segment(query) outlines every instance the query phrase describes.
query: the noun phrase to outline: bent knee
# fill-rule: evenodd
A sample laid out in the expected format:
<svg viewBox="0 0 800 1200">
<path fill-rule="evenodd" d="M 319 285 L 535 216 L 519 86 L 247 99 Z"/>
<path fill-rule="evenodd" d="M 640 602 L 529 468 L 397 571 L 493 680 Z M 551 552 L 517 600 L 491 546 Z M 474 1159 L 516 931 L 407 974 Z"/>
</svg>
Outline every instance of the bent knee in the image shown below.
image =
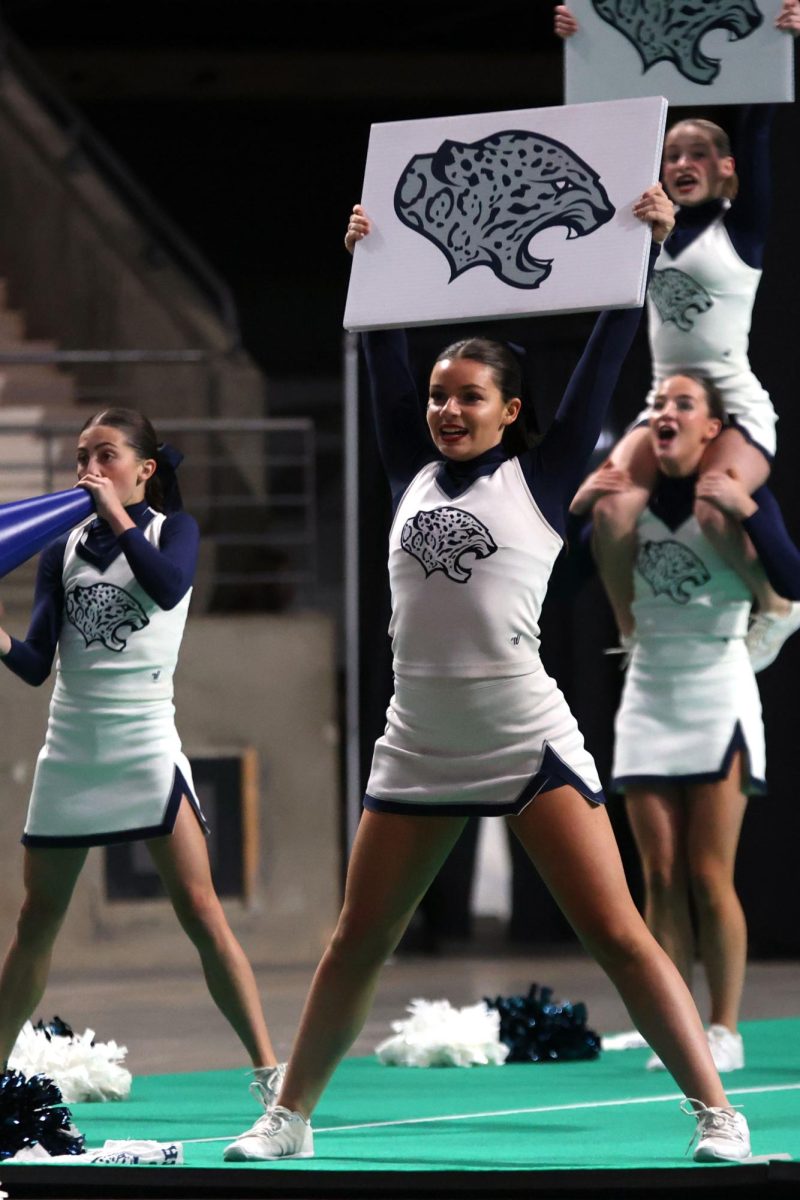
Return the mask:
<svg viewBox="0 0 800 1200">
<path fill-rule="evenodd" d="M 706 910 L 714 910 L 723 905 L 735 892 L 733 872 L 722 863 L 710 862 L 692 868 L 690 880 L 693 899 L 697 907 Z"/>
<path fill-rule="evenodd" d="M 637 521 L 647 502 L 648 492 L 639 488 L 632 488 L 625 492 L 605 495 L 596 501 L 591 511 L 596 535 L 620 538 L 634 533 Z"/>
<path fill-rule="evenodd" d="M 707 536 L 718 537 L 724 534 L 729 527 L 728 519 L 724 513 L 714 505 L 702 499 L 696 499 L 693 508 L 694 514 L 703 533 Z"/>
</svg>

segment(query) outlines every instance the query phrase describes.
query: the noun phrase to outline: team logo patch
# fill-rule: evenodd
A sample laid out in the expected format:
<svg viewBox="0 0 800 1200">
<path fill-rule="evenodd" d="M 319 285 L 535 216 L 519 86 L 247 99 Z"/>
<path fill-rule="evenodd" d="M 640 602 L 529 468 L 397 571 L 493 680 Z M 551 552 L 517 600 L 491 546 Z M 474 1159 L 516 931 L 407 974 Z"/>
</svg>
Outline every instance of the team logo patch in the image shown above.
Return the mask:
<svg viewBox="0 0 800 1200">
<path fill-rule="evenodd" d="M 648 295 L 664 323 L 671 321 L 683 332 L 691 331 L 698 316 L 713 307 L 713 300 L 705 289 L 689 275 L 675 268 L 668 268 L 654 272 L 648 290 Z"/>
<path fill-rule="evenodd" d="M 421 563 L 427 577 L 440 570 L 454 582 L 466 583 L 472 573 L 472 568 L 464 565 L 463 556 L 472 555 L 477 559 L 483 559 L 495 553 L 498 548 L 486 526 L 470 513 L 450 506 L 445 506 L 427 511 L 421 511 L 406 521 L 401 534 L 401 548 Z"/>
<path fill-rule="evenodd" d="M 700 558 L 688 546 L 670 539 L 662 541 L 647 541 L 639 548 L 635 567 L 651 587 L 655 595 L 665 595 L 678 604 L 687 604 L 692 597 L 692 590 L 701 587 L 709 581 L 710 573 Z"/>
<path fill-rule="evenodd" d="M 149 619 L 138 601 L 123 589 L 109 583 L 96 583 L 87 587 L 75 586 L 68 591 L 65 597 L 65 609 L 67 618 L 83 636 L 87 647 L 94 642 L 99 642 L 112 651 L 123 652 L 131 633 L 141 630 L 149 624 Z"/>
<path fill-rule="evenodd" d="M 399 220 L 434 243 L 446 257 L 451 270 L 450 282 L 471 267 L 488 266 L 498 278 L 516 288 L 536 288 L 551 274 L 552 260 L 534 258 L 529 251 L 530 239 L 539 231 L 552 226 L 566 226 L 569 239 L 588 235 L 613 217 L 615 210 L 599 180 L 598 174 L 562 143 L 531 131 L 502 131 L 470 144 L 445 140 L 434 154 L 413 156 L 397 184 L 393 203 Z"/>
<path fill-rule="evenodd" d="M 720 72 L 720 62 L 703 54 L 700 49 L 700 41 L 711 29 L 727 30 L 729 40 L 744 39 L 762 24 L 763 16 L 754 0 L 645 0 L 639 4 L 627 0 L 592 0 L 594 9 L 601 18 L 620 32 L 636 49 L 642 62 L 644 73 L 659 61 L 672 62 L 680 74 L 689 81 L 702 85 L 710 85 Z"/>
</svg>

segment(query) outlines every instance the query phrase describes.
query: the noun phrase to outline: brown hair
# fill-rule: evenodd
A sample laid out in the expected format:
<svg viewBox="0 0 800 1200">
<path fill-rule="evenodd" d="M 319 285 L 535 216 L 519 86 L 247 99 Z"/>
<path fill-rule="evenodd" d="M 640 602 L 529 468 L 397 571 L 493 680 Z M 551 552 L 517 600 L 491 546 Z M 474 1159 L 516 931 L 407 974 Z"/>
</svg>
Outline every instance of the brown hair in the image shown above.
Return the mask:
<svg viewBox="0 0 800 1200">
<path fill-rule="evenodd" d="M 119 407 L 111 407 L 97 413 L 86 421 L 80 432 L 96 426 L 109 426 L 122 432 L 128 445 L 132 448 L 140 460 L 151 459 L 159 463 L 159 445 L 157 436 L 149 419 L 137 410 Z M 145 499 L 151 507 L 160 511 L 165 511 L 165 496 L 161 480 L 157 470 L 145 483 Z"/>
<path fill-rule="evenodd" d="M 495 384 L 499 390 L 505 404 L 516 397 L 523 401 L 524 383 L 523 373 L 519 355 L 508 344 L 480 336 L 475 336 L 451 343 L 440 352 L 435 361 L 440 362 L 446 359 L 466 359 L 480 363 L 489 367 Z M 522 453 L 530 448 L 532 440 L 538 432 L 532 408 L 525 399 L 516 421 L 506 426 L 502 436 L 502 444 L 510 456 Z M 523 349 L 519 353 L 524 355 Z"/>
</svg>

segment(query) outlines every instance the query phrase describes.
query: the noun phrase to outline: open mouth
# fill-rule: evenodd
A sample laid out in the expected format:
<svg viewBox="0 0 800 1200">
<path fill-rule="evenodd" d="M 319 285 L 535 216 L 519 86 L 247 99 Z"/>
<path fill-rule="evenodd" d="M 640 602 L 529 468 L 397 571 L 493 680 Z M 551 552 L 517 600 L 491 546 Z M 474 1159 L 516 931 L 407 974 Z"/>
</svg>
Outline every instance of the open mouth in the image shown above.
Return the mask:
<svg viewBox="0 0 800 1200">
<path fill-rule="evenodd" d="M 656 427 L 656 434 L 658 443 L 660 447 L 668 447 L 677 435 L 677 431 L 673 426 L 667 425 L 662 425 Z"/>
<path fill-rule="evenodd" d="M 682 174 L 677 177 L 674 182 L 674 188 L 678 191 L 685 191 L 689 190 L 697 185 L 698 181 L 697 177 L 687 174 Z"/>
<path fill-rule="evenodd" d="M 439 435 L 441 440 L 446 443 L 455 443 L 467 436 L 467 429 L 461 426 L 452 425 L 440 426 Z"/>
</svg>

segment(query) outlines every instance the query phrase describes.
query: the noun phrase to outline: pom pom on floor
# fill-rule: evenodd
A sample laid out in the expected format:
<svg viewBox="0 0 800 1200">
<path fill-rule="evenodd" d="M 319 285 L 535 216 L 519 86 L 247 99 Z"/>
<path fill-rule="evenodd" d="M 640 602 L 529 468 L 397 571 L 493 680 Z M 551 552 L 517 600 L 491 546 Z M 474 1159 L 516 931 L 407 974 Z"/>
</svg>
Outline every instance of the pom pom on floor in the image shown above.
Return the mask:
<svg viewBox="0 0 800 1200">
<path fill-rule="evenodd" d="M 485 1003 L 498 1012 L 500 1023 L 500 1038 L 508 1048 L 508 1063 L 591 1060 L 600 1055 L 600 1037 L 586 1026 L 587 1010 L 583 1003 L 553 1003 L 551 988 L 537 986 L 534 982 L 526 996 L 498 997 Z"/>
<path fill-rule="evenodd" d="M 0 1076 L 0 1160 L 7 1160 L 23 1150 L 29 1150 L 38 1143 L 49 1155 L 77 1155 L 84 1151 L 84 1138 L 73 1126 L 70 1110 L 64 1106 L 61 1092 L 53 1080 L 40 1074 L 28 1078 L 18 1070 L 8 1070 Z"/>
<path fill-rule="evenodd" d="M 50 1155 L 38 1144 L 28 1149 L 23 1149 L 13 1156 L 13 1161 L 58 1163 L 65 1162 L 92 1165 L 182 1165 L 184 1161 L 183 1144 L 179 1142 L 160 1143 L 152 1140 L 111 1139 L 105 1141 L 102 1147 L 80 1153 L 73 1156 Z"/>
<path fill-rule="evenodd" d="M 26 1022 L 9 1057 L 9 1067 L 30 1075 L 43 1074 L 55 1081 L 66 1103 L 128 1099 L 132 1079 L 130 1071 L 121 1065 L 127 1053 L 127 1047 L 117 1045 L 114 1041 L 94 1043 L 94 1030 L 86 1029 L 82 1035 L 77 1035 L 57 1017 L 46 1026 L 40 1021 L 36 1027 Z"/>
<path fill-rule="evenodd" d="M 392 1022 L 394 1035 L 379 1043 L 375 1052 L 380 1061 L 386 1065 L 418 1067 L 496 1065 L 503 1063 L 509 1050 L 499 1040 L 500 1016 L 483 1002 L 457 1009 L 446 1000 L 432 1001 L 416 998 L 406 1007 L 410 1017 Z"/>
</svg>

